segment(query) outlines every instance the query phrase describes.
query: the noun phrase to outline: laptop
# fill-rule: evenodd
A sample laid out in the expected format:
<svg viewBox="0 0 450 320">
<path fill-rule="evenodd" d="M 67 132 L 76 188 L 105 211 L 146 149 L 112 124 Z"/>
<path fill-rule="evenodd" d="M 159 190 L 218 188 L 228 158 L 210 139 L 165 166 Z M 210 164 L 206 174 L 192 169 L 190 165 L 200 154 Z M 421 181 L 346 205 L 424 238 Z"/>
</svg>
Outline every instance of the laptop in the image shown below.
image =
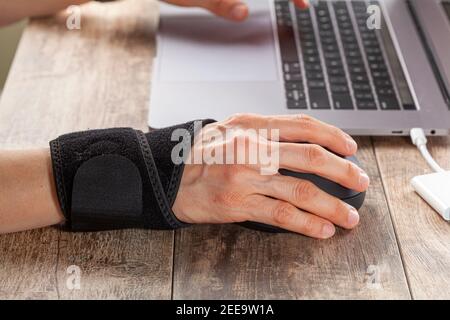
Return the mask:
<svg viewBox="0 0 450 320">
<path fill-rule="evenodd" d="M 247 0 L 251 15 L 243 24 L 222 20 L 201 9 L 188 9 L 162 4 L 150 101 L 149 126 L 155 128 L 168 126 L 196 119 L 210 118 L 221 120 L 235 113 L 252 113 L 271 115 L 304 113 L 337 126 L 354 135 L 408 135 L 412 127 L 424 128 L 429 135 L 448 135 L 450 127 L 450 2 L 438 0 L 393 0 L 365 1 L 325 0 L 313 1 L 310 10 L 299 10 L 289 0 Z"/>
</svg>

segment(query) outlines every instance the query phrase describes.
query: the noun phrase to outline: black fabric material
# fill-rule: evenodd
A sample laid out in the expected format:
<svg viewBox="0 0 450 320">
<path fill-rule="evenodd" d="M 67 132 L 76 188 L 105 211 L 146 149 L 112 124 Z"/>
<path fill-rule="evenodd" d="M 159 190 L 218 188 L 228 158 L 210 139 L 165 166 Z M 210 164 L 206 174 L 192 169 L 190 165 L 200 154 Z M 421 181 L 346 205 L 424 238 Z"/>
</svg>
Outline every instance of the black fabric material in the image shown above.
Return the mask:
<svg viewBox="0 0 450 320">
<path fill-rule="evenodd" d="M 173 164 L 171 157 L 172 148 L 180 142 L 171 140 L 172 132 L 177 129 L 187 129 L 194 136 L 194 121 L 182 125 L 151 131 L 145 135 L 140 131 L 129 128 L 120 128 L 79 132 L 64 135 L 50 142 L 53 169 L 59 201 L 66 220 L 65 227 L 72 231 L 91 231 L 130 228 L 173 229 L 187 226 L 176 218 L 171 209 L 176 196 L 185 164 Z M 213 120 L 204 120 L 203 125 L 213 122 Z M 141 182 L 141 188 L 137 185 Z"/>
<path fill-rule="evenodd" d="M 172 206 L 177 194 L 179 184 L 184 166 L 175 165 L 171 157 L 173 148 L 180 142 L 184 140 L 180 137 L 177 141 L 171 141 L 173 131 L 174 132 L 178 129 L 183 129 L 188 131 L 192 138 L 196 134 L 195 130 L 201 129 L 205 125 L 214 122 L 213 120 L 203 120 L 199 128 L 195 128 L 195 122 L 189 122 L 181 125 L 154 130 L 147 134 L 145 134 L 153 152 L 153 157 L 158 170 L 158 174 L 168 200 L 171 207 Z M 180 155 L 181 158 L 187 155 Z"/>
<path fill-rule="evenodd" d="M 73 229 L 89 231 L 94 225 L 96 230 L 126 227 L 138 227 L 144 225 L 143 214 L 143 203 L 142 180 L 139 170 L 133 162 L 122 156 L 111 154 L 97 156 L 83 163 L 77 171 L 74 178 L 72 195 L 71 216 L 71 225 Z"/>
</svg>

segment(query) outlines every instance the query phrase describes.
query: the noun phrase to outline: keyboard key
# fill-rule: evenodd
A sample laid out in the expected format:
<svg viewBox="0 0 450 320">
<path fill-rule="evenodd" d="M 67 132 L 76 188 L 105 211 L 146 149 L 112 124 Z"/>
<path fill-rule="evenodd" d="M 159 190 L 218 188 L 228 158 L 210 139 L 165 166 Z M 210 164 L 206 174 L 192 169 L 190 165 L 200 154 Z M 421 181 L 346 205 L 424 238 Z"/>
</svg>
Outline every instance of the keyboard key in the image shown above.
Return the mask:
<svg viewBox="0 0 450 320">
<path fill-rule="evenodd" d="M 395 95 L 387 95 L 385 96 L 383 95 L 378 96 L 380 107 L 383 110 L 399 110 L 400 108 L 397 99 Z"/>
<path fill-rule="evenodd" d="M 339 68 L 328 68 L 328 74 L 329 76 L 338 77 L 345 77 L 345 72 L 343 68 L 337 67 Z"/>
<path fill-rule="evenodd" d="M 332 24 L 330 23 L 321 23 L 323 24 L 319 24 L 321 25 L 319 26 L 321 30 L 332 30 Z"/>
<path fill-rule="evenodd" d="M 320 63 L 320 57 L 318 56 L 309 56 L 309 55 L 304 57 L 305 64 L 316 64 Z"/>
<path fill-rule="evenodd" d="M 371 41 L 375 42 L 377 39 L 376 34 L 373 32 L 362 32 L 361 35 L 362 40 L 364 41 L 368 40 L 366 41 Z"/>
<path fill-rule="evenodd" d="M 318 19 L 319 25 L 320 23 L 319 27 L 320 29 L 321 25 L 326 24 L 330 24 L 331 22 L 331 20 L 329 16 L 325 16 L 321 17 Z"/>
<path fill-rule="evenodd" d="M 326 63 L 327 67 L 330 68 L 342 67 L 343 65 L 341 60 L 327 60 Z"/>
<path fill-rule="evenodd" d="M 324 58 L 327 59 L 341 59 L 340 53 L 338 52 L 325 52 L 324 54 Z"/>
<path fill-rule="evenodd" d="M 318 56 L 319 54 L 319 52 L 317 48 L 306 48 L 302 50 L 304 56 Z"/>
<path fill-rule="evenodd" d="M 333 44 L 334 45 L 327 45 L 323 46 L 323 50 L 327 52 L 336 52 L 340 49 L 339 48 L 337 45 Z"/>
<path fill-rule="evenodd" d="M 363 60 L 360 58 L 349 58 L 351 59 L 347 59 L 347 64 L 351 66 L 363 66 L 364 64 Z"/>
<path fill-rule="evenodd" d="M 303 79 L 302 75 L 299 73 L 289 73 L 285 74 L 285 80 L 288 81 L 302 81 Z"/>
<path fill-rule="evenodd" d="M 311 89 L 325 89 L 326 87 L 326 85 L 324 81 L 319 81 L 311 80 L 313 81 L 308 81 L 308 87 Z"/>
<path fill-rule="evenodd" d="M 389 80 L 390 78 L 389 73 L 386 71 L 376 71 L 372 72 L 372 75 L 375 80 Z"/>
<path fill-rule="evenodd" d="M 362 57 L 360 52 L 356 50 L 347 50 L 346 53 L 346 57 L 352 59 L 356 59 L 361 60 Z"/>
<path fill-rule="evenodd" d="M 354 33 L 353 29 L 342 29 L 342 28 L 341 26 L 340 34 L 343 36 L 355 36 L 355 31 Z"/>
<path fill-rule="evenodd" d="M 395 93 L 392 87 L 386 87 L 382 88 L 377 88 L 377 93 L 378 95 L 387 96 L 385 95 L 390 96 L 395 95 Z"/>
<path fill-rule="evenodd" d="M 303 30 L 299 30 L 299 37 L 301 41 L 314 41 L 316 40 L 315 35 L 313 32 L 306 32 Z"/>
<path fill-rule="evenodd" d="M 383 63 L 384 61 L 384 59 L 382 55 L 376 54 L 368 54 L 367 57 L 368 62 L 371 63 Z"/>
<path fill-rule="evenodd" d="M 321 39 L 321 43 L 324 45 L 332 45 L 337 46 L 337 43 L 335 38 L 329 37 L 322 37 Z"/>
<path fill-rule="evenodd" d="M 315 41 L 311 41 L 310 40 L 306 41 L 303 41 L 301 44 L 302 47 L 307 48 L 316 48 L 317 46 L 316 42 Z"/>
<path fill-rule="evenodd" d="M 346 94 L 333 94 L 333 105 L 334 109 L 341 110 L 349 110 L 354 109 L 353 107 L 353 103 L 351 98 L 350 95 Z"/>
<path fill-rule="evenodd" d="M 344 43 L 349 43 L 354 44 L 352 43 L 357 43 L 357 39 L 355 35 L 351 35 L 353 36 L 342 36 L 341 38 Z"/>
<path fill-rule="evenodd" d="M 337 16 L 339 17 L 337 18 L 339 23 L 341 24 L 342 23 L 350 23 L 350 16 L 346 14 L 344 15 Z"/>
<path fill-rule="evenodd" d="M 360 83 L 368 83 L 369 81 L 368 77 L 364 74 L 355 74 L 357 75 L 352 75 L 351 79 L 352 79 L 353 82 Z"/>
<path fill-rule="evenodd" d="M 377 110 L 377 107 L 375 102 L 373 101 L 356 101 L 357 109 L 362 110 Z"/>
<path fill-rule="evenodd" d="M 365 50 L 368 55 L 373 55 L 371 54 L 377 55 L 381 55 L 381 53 L 382 53 L 380 48 L 378 47 L 374 48 L 366 48 L 366 50 Z"/>
<path fill-rule="evenodd" d="M 320 30 L 319 33 L 320 37 L 330 37 L 334 38 L 335 36 L 334 31 L 330 30 L 324 31 Z"/>
<path fill-rule="evenodd" d="M 370 63 L 369 66 L 372 71 L 376 71 L 385 72 L 387 71 L 387 67 L 386 66 L 383 61 L 383 63 Z"/>
<path fill-rule="evenodd" d="M 312 23 L 311 19 L 307 18 L 309 19 L 302 19 L 298 20 L 298 25 L 300 29 L 311 27 L 312 29 Z"/>
<path fill-rule="evenodd" d="M 352 66 L 349 68 L 349 72 L 352 74 L 356 74 L 354 75 L 361 74 L 365 74 L 366 72 L 365 68 L 361 66 Z"/>
<path fill-rule="evenodd" d="M 403 104 L 403 108 L 404 110 L 415 111 L 417 110 L 415 105 L 413 104 Z"/>
<path fill-rule="evenodd" d="M 284 66 L 284 71 L 287 72 L 300 72 L 301 70 L 301 66 L 299 62 L 294 62 L 296 63 L 285 63 Z"/>
<path fill-rule="evenodd" d="M 309 71 L 311 72 L 307 72 L 306 75 L 309 81 L 310 80 L 317 80 L 322 81 L 324 80 L 324 76 L 322 72 L 320 71 L 321 72 L 313 71 Z"/>
<path fill-rule="evenodd" d="M 371 91 L 365 91 L 367 92 L 362 91 L 360 92 L 355 92 L 355 99 L 359 101 L 373 101 L 374 99 L 373 95 Z"/>
<path fill-rule="evenodd" d="M 346 77 L 330 77 L 329 80 L 330 84 L 337 85 L 345 85 L 347 84 L 347 80 Z"/>
<path fill-rule="evenodd" d="M 296 10 L 296 15 L 299 21 L 300 20 L 307 20 L 311 19 L 311 16 L 309 11 L 307 10 Z"/>
<path fill-rule="evenodd" d="M 321 64 L 305 64 L 305 70 L 309 71 L 311 70 L 318 71 L 322 72 L 322 68 Z"/>
<path fill-rule="evenodd" d="M 343 45 L 344 49 L 348 52 L 349 51 L 355 51 L 360 52 L 359 45 L 356 43 L 343 43 Z"/>
<path fill-rule="evenodd" d="M 356 91 L 369 91 L 371 90 L 371 86 L 369 84 L 365 83 L 354 83 L 353 85 L 353 89 Z"/>
<path fill-rule="evenodd" d="M 324 7 L 319 8 L 321 9 L 316 10 L 316 15 L 319 17 L 323 17 L 329 15 L 328 9 L 324 9 Z"/>
<path fill-rule="evenodd" d="M 304 92 L 301 90 L 292 90 L 287 92 L 286 95 L 289 100 L 294 100 L 296 101 L 301 100 L 305 100 L 306 98 Z"/>
<path fill-rule="evenodd" d="M 286 91 L 287 90 L 294 90 L 299 89 L 303 90 L 303 83 L 301 82 L 287 81 L 285 84 Z"/>
<path fill-rule="evenodd" d="M 292 100 L 288 100 L 287 103 L 288 110 L 289 109 L 306 109 L 308 108 L 306 100 L 302 100 L 296 101 Z"/>
<path fill-rule="evenodd" d="M 311 108 L 314 109 L 331 109 L 330 103 L 328 98 L 328 94 L 326 90 L 324 89 L 311 89 L 310 91 L 309 89 L 309 93 Z"/>
<path fill-rule="evenodd" d="M 332 85 L 330 86 L 332 94 L 343 93 L 348 93 L 349 91 L 348 87 L 345 85 Z"/>
</svg>

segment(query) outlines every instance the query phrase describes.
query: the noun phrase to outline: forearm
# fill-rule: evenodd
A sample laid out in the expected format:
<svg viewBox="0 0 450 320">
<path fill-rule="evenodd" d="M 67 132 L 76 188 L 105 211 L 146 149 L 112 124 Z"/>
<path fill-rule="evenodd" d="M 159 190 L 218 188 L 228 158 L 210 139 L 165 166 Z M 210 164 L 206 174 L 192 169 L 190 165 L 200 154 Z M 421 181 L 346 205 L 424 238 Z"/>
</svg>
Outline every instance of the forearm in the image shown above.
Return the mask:
<svg viewBox="0 0 450 320">
<path fill-rule="evenodd" d="M 27 17 L 43 16 L 55 13 L 73 4 L 83 4 L 91 0 L 0 0 L 0 26 L 9 24 Z"/>
<path fill-rule="evenodd" d="M 43 227 L 57 224 L 62 222 L 64 218 L 61 212 L 55 189 L 49 148 L 23 151 L 0 151 L 0 234 Z"/>
</svg>

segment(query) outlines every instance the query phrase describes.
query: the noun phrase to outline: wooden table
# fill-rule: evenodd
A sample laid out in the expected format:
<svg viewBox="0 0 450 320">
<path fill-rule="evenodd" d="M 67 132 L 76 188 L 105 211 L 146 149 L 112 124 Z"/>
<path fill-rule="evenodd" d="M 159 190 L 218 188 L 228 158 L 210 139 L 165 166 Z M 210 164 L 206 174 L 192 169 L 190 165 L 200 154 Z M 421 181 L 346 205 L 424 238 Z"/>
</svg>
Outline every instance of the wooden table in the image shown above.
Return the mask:
<svg viewBox="0 0 450 320">
<path fill-rule="evenodd" d="M 135 230 L 81 234 L 72 234 L 51 228 L 0 236 L 0 298 L 86 299 L 99 298 L 163 299 L 204 298 L 292 299 L 335 298 L 360 299 L 407 299 L 450 298 L 450 226 L 413 192 L 408 181 L 415 175 L 426 173 L 430 170 L 407 138 L 365 138 L 358 139 L 360 146 L 359 157 L 373 180 L 365 205 L 361 212 L 361 225 L 354 231 L 339 231 L 332 240 L 319 241 L 296 235 L 274 235 L 250 231 L 238 226 L 198 226 L 178 231 L 145 231 Z M 129 0 L 104 5 L 95 3 L 82 6 L 82 30 L 67 30 L 65 13 L 52 18 L 31 21 L 23 36 L 0 103 L 0 148 L 22 148 L 47 145 L 50 139 L 70 131 L 118 126 L 130 126 L 146 130 L 152 62 L 155 46 L 155 28 L 158 14 L 156 2 L 143 0 Z M 450 152 L 450 138 L 436 138 L 431 141 L 431 151 L 440 163 L 449 166 Z M 81 271 L 81 290 L 70 290 L 66 284 L 70 276 L 66 268 L 77 265 Z"/>
</svg>

